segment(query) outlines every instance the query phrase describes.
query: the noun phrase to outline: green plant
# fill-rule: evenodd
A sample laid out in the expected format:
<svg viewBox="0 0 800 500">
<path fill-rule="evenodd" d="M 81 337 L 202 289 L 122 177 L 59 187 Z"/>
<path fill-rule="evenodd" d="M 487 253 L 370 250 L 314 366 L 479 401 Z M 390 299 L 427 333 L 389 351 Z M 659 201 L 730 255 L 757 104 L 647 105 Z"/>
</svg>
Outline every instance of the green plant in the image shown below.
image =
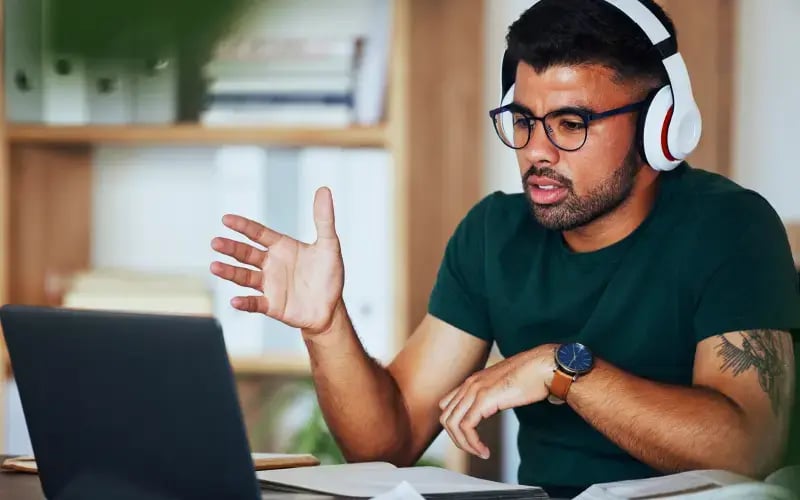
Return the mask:
<svg viewBox="0 0 800 500">
<path fill-rule="evenodd" d="M 326 424 L 322 413 L 318 405 L 314 405 L 311 415 L 306 423 L 292 438 L 290 442 L 290 448 L 293 453 L 308 453 L 315 456 L 324 464 L 340 464 L 346 462 L 339 448 L 331 434 Z"/>
<path fill-rule="evenodd" d="M 50 26 L 51 49 L 84 56 L 132 58 L 149 57 L 177 47 L 191 47 L 197 50 L 206 50 L 227 31 L 251 0 L 50 0 L 46 16 L 46 25 Z"/>
<path fill-rule="evenodd" d="M 345 459 L 331 434 L 325 422 L 320 407 L 316 404 L 305 426 L 294 435 L 291 444 L 291 451 L 297 453 L 309 453 L 314 455 L 324 464 L 338 464 L 345 463 Z M 444 467 L 441 462 L 431 458 L 423 457 L 415 465 L 420 466 Z"/>
<path fill-rule="evenodd" d="M 317 457 L 322 464 L 340 464 L 346 462 L 324 419 L 321 409 L 315 400 L 310 416 L 304 425 L 293 435 L 289 445 L 291 453 L 308 453 Z M 422 457 L 415 465 L 420 466 L 427 466 L 444 467 L 441 462 L 429 457 Z M 309 381 L 306 386 L 313 392 L 313 384 Z"/>
</svg>

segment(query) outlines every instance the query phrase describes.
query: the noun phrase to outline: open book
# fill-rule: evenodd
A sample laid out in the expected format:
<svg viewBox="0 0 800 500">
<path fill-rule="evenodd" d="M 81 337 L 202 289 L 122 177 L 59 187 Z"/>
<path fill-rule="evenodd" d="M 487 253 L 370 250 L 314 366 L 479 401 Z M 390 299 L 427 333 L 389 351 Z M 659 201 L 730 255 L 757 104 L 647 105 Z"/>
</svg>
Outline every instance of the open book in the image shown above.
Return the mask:
<svg viewBox="0 0 800 500">
<path fill-rule="evenodd" d="M 373 462 L 336 465 L 326 465 L 301 469 L 295 469 L 260 471 L 257 475 L 262 485 L 272 490 L 291 492 L 310 492 L 356 498 L 373 498 L 392 490 L 404 482 L 427 499 L 446 498 L 481 499 L 485 498 L 502 499 L 548 499 L 546 492 L 540 488 L 507 484 L 480 479 L 436 467 L 416 467 L 398 468 L 391 464 L 383 462 Z"/>
<path fill-rule="evenodd" d="M 309 454 L 287 454 L 265 453 L 252 453 L 252 457 L 255 471 L 264 470 L 269 470 L 283 468 L 290 468 L 314 466 L 320 463 L 318 459 L 314 456 Z M 5 459 L 0 467 L 0 470 L 29 473 L 34 474 L 38 473 L 38 468 L 34 456 L 19 456 Z"/>
<path fill-rule="evenodd" d="M 593 485 L 578 496 L 575 500 L 652 500 L 659 499 L 682 500 L 713 500 L 720 499 L 743 500 L 747 499 L 772 500 L 799 500 L 797 490 L 800 479 L 800 467 L 787 467 L 770 475 L 762 482 L 740 475 L 720 470 L 698 470 L 645 479 L 613 482 Z"/>
</svg>

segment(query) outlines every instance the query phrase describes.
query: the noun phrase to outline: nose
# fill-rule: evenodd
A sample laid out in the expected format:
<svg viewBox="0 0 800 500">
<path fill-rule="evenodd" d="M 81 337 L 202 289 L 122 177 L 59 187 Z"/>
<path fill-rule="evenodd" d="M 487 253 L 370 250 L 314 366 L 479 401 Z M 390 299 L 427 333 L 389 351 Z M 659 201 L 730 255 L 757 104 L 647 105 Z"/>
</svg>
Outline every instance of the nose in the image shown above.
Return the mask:
<svg viewBox="0 0 800 500">
<path fill-rule="evenodd" d="M 535 120 L 532 125 L 531 136 L 529 142 L 523 150 L 523 154 L 528 162 L 532 165 L 551 164 L 557 163 L 559 158 L 559 150 L 550 140 L 546 132 L 544 123 L 539 120 Z"/>
</svg>

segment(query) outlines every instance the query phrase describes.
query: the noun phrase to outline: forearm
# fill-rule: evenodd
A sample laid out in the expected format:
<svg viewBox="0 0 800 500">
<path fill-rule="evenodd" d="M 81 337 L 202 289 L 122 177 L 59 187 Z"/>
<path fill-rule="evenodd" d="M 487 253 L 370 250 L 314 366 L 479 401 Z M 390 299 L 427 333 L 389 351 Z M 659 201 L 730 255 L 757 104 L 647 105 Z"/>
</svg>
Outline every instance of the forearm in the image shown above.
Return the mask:
<svg viewBox="0 0 800 500">
<path fill-rule="evenodd" d="M 634 376 L 598 359 L 597 366 L 590 374 L 572 385 L 567 399 L 570 406 L 594 427 L 634 457 L 665 473 L 696 469 L 718 468 L 753 476 L 759 475 L 770 466 L 764 463 L 767 459 L 759 456 L 765 452 L 748 424 L 748 418 L 736 403 L 717 391 L 698 387 L 685 387 L 662 384 Z"/>
<path fill-rule="evenodd" d="M 339 301 L 331 326 L 325 333 L 311 335 L 304 332 L 304 339 L 310 355 L 313 379 L 316 387 L 319 404 L 329 428 L 346 459 L 351 462 L 357 462 L 381 460 L 404 464 L 408 459 L 404 444 L 410 442 L 410 425 L 402 397 L 391 374 L 367 354 L 360 342 L 349 318 L 344 303 Z"/>
</svg>

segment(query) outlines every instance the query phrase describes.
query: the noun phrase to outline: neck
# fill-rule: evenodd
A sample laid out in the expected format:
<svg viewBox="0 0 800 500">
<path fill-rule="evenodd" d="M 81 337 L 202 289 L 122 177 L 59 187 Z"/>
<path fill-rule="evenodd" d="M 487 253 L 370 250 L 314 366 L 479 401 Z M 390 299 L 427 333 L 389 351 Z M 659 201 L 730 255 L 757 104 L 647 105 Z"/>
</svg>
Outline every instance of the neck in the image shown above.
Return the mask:
<svg viewBox="0 0 800 500">
<path fill-rule="evenodd" d="M 630 195 L 625 202 L 612 212 L 600 218 L 585 226 L 561 233 L 567 244 L 573 251 L 581 253 L 595 251 L 611 245 L 624 239 L 639 227 L 649 214 L 655 201 L 658 187 L 657 176 L 640 176 Z"/>
</svg>

